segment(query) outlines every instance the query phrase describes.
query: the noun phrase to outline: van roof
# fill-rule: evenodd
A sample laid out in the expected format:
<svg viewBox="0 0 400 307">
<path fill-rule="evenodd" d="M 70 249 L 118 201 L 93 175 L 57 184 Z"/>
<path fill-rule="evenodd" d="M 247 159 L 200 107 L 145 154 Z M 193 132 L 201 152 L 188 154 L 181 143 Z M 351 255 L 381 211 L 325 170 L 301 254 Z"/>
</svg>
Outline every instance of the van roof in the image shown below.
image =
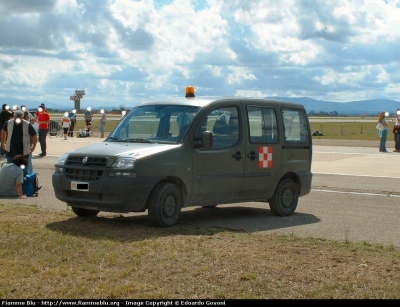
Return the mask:
<svg viewBox="0 0 400 307">
<path fill-rule="evenodd" d="M 196 97 L 172 97 L 145 102 L 142 103 L 137 106 L 148 105 L 152 105 L 156 104 L 163 105 L 172 104 L 181 105 L 192 106 L 203 107 L 215 101 L 222 100 L 230 99 L 234 99 L 238 97 L 205 96 L 198 96 Z"/>
<path fill-rule="evenodd" d="M 154 105 L 171 105 L 169 104 L 179 105 L 192 106 L 203 107 L 217 101 L 230 100 L 239 100 L 252 103 L 259 104 L 260 102 L 272 104 L 280 104 L 287 107 L 302 107 L 301 103 L 289 102 L 281 101 L 262 98 L 250 97 L 228 96 L 207 96 L 185 97 L 180 97 L 172 97 L 144 102 L 137 105 L 137 106 Z"/>
</svg>

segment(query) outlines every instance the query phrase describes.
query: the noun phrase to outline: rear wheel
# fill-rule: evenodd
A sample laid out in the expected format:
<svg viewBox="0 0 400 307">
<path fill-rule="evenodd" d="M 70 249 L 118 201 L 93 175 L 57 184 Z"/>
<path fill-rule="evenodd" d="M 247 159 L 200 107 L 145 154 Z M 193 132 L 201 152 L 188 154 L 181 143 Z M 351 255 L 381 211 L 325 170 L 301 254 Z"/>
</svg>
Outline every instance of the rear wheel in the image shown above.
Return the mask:
<svg viewBox="0 0 400 307">
<path fill-rule="evenodd" d="M 148 209 L 148 214 L 150 219 L 156 226 L 163 227 L 168 227 L 174 225 L 178 220 L 180 216 L 182 205 L 182 199 L 181 192 L 177 186 L 171 183 L 161 183 L 154 189 L 149 198 Z"/>
<path fill-rule="evenodd" d="M 82 217 L 92 217 L 97 216 L 97 214 L 101 211 L 97 210 L 85 209 L 82 208 L 72 207 L 72 210 L 77 216 Z"/>
<path fill-rule="evenodd" d="M 282 216 L 288 216 L 292 214 L 296 210 L 298 202 L 298 196 L 299 194 L 297 186 L 293 180 L 289 179 L 286 179 L 281 182 L 276 189 L 274 194 L 270 200 L 269 205 L 271 210 L 275 215 Z"/>
</svg>

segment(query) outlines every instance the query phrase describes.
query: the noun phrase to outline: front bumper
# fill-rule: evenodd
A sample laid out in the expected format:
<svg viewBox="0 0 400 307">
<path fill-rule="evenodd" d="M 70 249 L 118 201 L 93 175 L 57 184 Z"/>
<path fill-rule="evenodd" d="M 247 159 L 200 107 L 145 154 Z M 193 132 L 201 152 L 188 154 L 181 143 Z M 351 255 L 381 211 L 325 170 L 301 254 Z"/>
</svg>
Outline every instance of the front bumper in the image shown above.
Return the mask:
<svg viewBox="0 0 400 307">
<path fill-rule="evenodd" d="M 59 172 L 54 172 L 52 176 L 52 182 L 56 198 L 70 206 L 81 208 L 119 213 L 140 212 L 147 210 L 146 203 L 147 199 L 150 194 L 153 187 L 159 179 L 155 178 L 140 178 L 140 180 L 136 178 L 121 178 L 102 176 L 99 180 L 87 182 L 88 190 L 86 191 L 74 190 L 71 188 L 73 180 L 69 179 Z"/>
</svg>

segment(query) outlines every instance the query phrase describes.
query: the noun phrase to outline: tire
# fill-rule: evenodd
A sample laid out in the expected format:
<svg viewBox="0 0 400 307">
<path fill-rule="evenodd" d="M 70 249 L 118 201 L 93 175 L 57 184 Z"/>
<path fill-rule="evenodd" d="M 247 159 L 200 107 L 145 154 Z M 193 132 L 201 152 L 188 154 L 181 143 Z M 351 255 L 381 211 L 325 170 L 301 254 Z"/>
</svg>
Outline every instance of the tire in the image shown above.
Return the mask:
<svg viewBox="0 0 400 307">
<path fill-rule="evenodd" d="M 162 227 L 169 227 L 175 224 L 178 220 L 180 216 L 183 202 L 181 192 L 179 188 L 175 185 L 171 183 L 161 183 L 154 189 L 149 198 L 148 205 L 148 214 L 150 219 L 155 226 Z"/>
<path fill-rule="evenodd" d="M 270 208 L 273 213 L 278 216 L 289 216 L 295 211 L 297 207 L 299 194 L 297 186 L 293 180 L 289 179 L 284 179 L 286 180 L 281 181 L 276 189 L 274 194 L 270 200 L 269 203 Z"/>
<path fill-rule="evenodd" d="M 218 205 L 205 205 L 207 206 L 202 206 L 202 208 L 208 209 L 212 209 L 216 207 Z"/>
<path fill-rule="evenodd" d="M 72 207 L 72 210 L 77 216 L 82 217 L 92 217 L 97 216 L 97 214 L 101 211 L 97 210 L 85 209 L 82 208 Z"/>
</svg>

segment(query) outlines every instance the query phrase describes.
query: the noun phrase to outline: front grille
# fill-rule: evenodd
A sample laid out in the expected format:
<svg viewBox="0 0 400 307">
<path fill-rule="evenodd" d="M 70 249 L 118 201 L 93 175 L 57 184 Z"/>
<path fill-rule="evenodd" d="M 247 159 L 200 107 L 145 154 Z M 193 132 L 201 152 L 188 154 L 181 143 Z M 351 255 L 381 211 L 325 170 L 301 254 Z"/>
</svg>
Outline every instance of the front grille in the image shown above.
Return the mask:
<svg viewBox="0 0 400 307">
<path fill-rule="evenodd" d="M 94 166 L 106 166 L 107 162 L 108 159 L 105 157 L 99 157 L 79 156 L 69 156 L 67 161 L 66 164 L 69 165 L 75 165 Z M 82 162 L 84 158 L 87 158 L 86 164 Z"/>
<path fill-rule="evenodd" d="M 100 157 L 78 156 L 69 156 L 66 163 L 65 174 L 66 177 L 73 180 L 92 181 L 96 181 L 100 179 L 107 164 L 107 157 Z M 82 162 L 86 159 L 85 163 Z"/>
</svg>

